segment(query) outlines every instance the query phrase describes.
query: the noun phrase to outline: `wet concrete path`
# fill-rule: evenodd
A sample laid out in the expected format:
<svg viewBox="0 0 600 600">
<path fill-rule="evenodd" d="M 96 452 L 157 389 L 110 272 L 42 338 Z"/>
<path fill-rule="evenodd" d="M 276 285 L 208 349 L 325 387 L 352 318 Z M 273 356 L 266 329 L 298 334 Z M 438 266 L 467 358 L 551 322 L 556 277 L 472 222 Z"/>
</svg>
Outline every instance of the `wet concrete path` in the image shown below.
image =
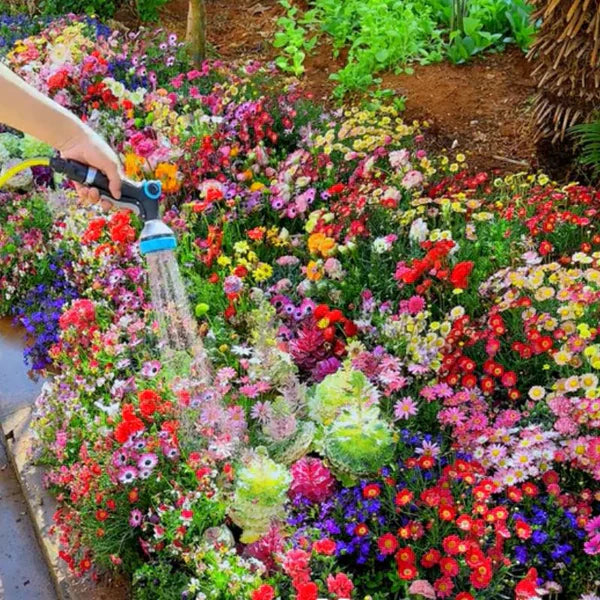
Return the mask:
<svg viewBox="0 0 600 600">
<path fill-rule="evenodd" d="M 19 484 L 6 455 L 4 440 L 0 439 L 0 600 L 56 600 L 56 596 L 47 567 L 37 541 Z M 41 386 L 41 382 L 34 382 L 29 378 L 22 356 L 23 342 L 19 332 L 12 328 L 9 320 L 0 320 L 0 418 L 5 418 L 19 409 L 32 404 Z"/>
</svg>

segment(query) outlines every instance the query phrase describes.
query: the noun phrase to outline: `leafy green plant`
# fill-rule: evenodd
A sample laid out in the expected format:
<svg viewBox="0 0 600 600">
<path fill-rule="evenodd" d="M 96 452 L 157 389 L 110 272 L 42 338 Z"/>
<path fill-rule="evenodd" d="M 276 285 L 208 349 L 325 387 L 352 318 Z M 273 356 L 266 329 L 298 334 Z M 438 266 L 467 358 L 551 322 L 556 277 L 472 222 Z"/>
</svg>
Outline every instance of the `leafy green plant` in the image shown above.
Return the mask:
<svg viewBox="0 0 600 600">
<path fill-rule="evenodd" d="M 590 168 L 594 176 L 600 176 L 600 115 L 598 115 L 595 120 L 572 127 L 570 131 L 574 136 L 581 153 L 578 161 L 584 166 Z"/>
<path fill-rule="evenodd" d="M 159 10 L 168 0 L 136 0 L 136 7 L 138 15 L 142 21 L 148 22 L 155 21 L 159 18 Z"/>
<path fill-rule="evenodd" d="M 304 61 L 307 52 L 313 51 L 319 37 L 308 38 L 308 29 L 302 25 L 309 25 L 314 21 L 315 11 L 307 11 L 300 20 L 295 19 L 300 9 L 291 5 L 288 0 L 281 0 L 280 4 L 287 10 L 286 16 L 280 17 L 277 22 L 279 28 L 275 35 L 273 44 L 276 48 L 280 48 L 282 53 L 275 61 L 278 67 L 285 72 L 290 72 L 297 76 L 301 75 L 304 71 Z"/>
<path fill-rule="evenodd" d="M 159 13 L 159 8 L 165 4 L 167 0 L 135 0 L 135 3 L 130 0 L 41 0 L 37 6 L 37 10 L 42 14 L 47 15 L 62 15 L 70 13 L 93 15 L 104 19 L 114 17 L 115 13 L 119 8 L 128 4 L 133 4 L 137 14 L 142 21 L 154 21 L 158 19 Z"/>
<path fill-rule="evenodd" d="M 375 74 L 385 70 L 410 72 L 410 63 L 417 62 L 423 64 L 440 61 L 445 57 L 456 63 L 467 62 L 473 55 L 493 49 L 502 49 L 506 43 L 515 43 L 523 50 L 528 48 L 537 29 L 531 18 L 533 8 L 528 0 L 343 0 L 313 0 L 311 9 L 303 14 L 287 0 L 281 0 L 288 13 L 278 21 L 280 28 L 275 37 L 274 46 L 283 50 L 276 62 L 282 69 L 299 75 L 303 72 L 306 53 L 314 48 L 320 34 L 327 34 L 331 39 L 334 58 L 339 57 L 343 50 L 347 50 L 347 64 L 330 78 L 338 83 L 334 95 L 341 98 L 350 91 L 363 90 L 380 81 Z M 309 38 L 306 26 L 317 32 Z"/>
</svg>

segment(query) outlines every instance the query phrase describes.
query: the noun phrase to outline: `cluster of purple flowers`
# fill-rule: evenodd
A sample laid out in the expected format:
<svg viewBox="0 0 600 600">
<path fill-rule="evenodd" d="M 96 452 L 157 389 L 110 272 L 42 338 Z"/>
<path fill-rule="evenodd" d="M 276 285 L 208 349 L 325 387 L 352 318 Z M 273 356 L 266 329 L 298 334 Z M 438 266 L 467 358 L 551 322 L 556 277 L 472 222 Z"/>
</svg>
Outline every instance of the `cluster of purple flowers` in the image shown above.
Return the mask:
<svg viewBox="0 0 600 600">
<path fill-rule="evenodd" d="M 24 351 L 24 357 L 27 364 L 35 371 L 41 370 L 50 365 L 51 361 L 48 353 L 50 349 L 59 339 L 59 321 L 64 305 L 79 295 L 68 275 L 68 269 L 70 264 L 63 251 L 59 250 L 53 256 L 49 257 L 46 270 L 43 274 L 43 281 L 32 287 L 22 301 L 13 307 L 15 322 L 23 326 L 26 334 L 27 345 Z"/>
<path fill-rule="evenodd" d="M 585 530 L 578 525 L 576 517 L 571 512 L 565 511 L 554 505 L 550 498 L 546 496 L 538 496 L 532 506 L 513 514 L 513 518 L 524 522 L 530 525 L 532 529 L 531 537 L 515 546 L 514 551 L 517 563 L 528 568 L 533 564 L 538 570 L 539 575 L 546 581 L 554 581 L 558 573 L 572 563 L 575 546 L 580 546 L 585 536 Z"/>
</svg>

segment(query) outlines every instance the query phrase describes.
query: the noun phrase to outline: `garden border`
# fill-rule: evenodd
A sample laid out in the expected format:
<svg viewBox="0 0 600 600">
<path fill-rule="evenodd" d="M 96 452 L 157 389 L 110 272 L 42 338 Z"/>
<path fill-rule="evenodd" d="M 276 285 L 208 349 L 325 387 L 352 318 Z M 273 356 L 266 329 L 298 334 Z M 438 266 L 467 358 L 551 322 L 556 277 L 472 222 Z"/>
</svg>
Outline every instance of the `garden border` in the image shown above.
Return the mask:
<svg viewBox="0 0 600 600">
<path fill-rule="evenodd" d="M 32 436 L 30 426 L 32 409 L 26 406 L 0 419 L 0 433 L 6 441 L 6 452 L 24 497 L 28 513 L 31 519 L 36 538 L 48 568 L 58 600 L 127 600 L 129 596 L 127 592 L 128 587 L 123 579 L 107 578 L 96 584 L 88 580 L 75 580 L 68 572 L 58 555 L 58 546 L 48 531 L 52 524 L 52 517 L 58 504 L 43 486 L 43 468 L 34 464 L 30 457 L 30 452 Z"/>
</svg>

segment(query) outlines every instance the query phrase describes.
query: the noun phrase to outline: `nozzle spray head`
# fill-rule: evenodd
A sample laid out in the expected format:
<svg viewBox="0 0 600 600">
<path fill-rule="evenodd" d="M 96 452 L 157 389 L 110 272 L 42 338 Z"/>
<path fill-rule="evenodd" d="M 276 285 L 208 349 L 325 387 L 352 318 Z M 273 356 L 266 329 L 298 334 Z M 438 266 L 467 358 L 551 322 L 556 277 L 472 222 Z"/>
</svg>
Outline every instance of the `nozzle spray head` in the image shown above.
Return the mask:
<svg viewBox="0 0 600 600">
<path fill-rule="evenodd" d="M 164 222 L 159 219 L 154 219 L 146 222 L 140 236 L 140 250 L 143 255 L 164 250 L 173 250 L 176 246 L 176 239 L 174 233 Z"/>
<path fill-rule="evenodd" d="M 130 209 L 136 212 L 144 222 L 159 219 L 159 210 L 158 201 L 162 193 L 162 186 L 160 181 L 148 180 L 141 182 L 134 182 L 124 178 L 121 187 L 121 197 L 117 200 L 111 194 L 107 177 L 96 169 L 77 161 L 55 157 L 50 160 L 50 167 L 56 172 L 62 173 L 72 180 L 98 189 L 102 196 L 106 197 L 116 206 Z"/>
</svg>

